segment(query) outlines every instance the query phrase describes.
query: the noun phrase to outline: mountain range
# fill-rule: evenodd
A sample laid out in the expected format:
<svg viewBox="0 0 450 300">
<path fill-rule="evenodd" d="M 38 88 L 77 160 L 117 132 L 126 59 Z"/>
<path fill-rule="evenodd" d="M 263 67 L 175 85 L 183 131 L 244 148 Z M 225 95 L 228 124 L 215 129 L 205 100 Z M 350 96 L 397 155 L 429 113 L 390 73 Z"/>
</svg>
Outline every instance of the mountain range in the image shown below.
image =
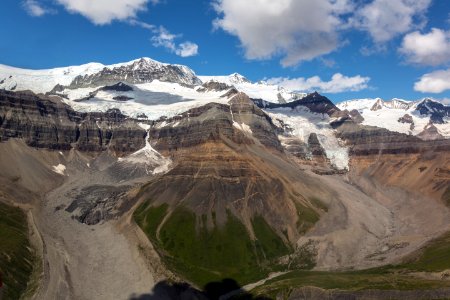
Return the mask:
<svg viewBox="0 0 450 300">
<path fill-rule="evenodd" d="M 198 290 L 229 277 L 236 281 L 236 291 L 251 290 L 259 295 L 292 299 L 307 291 L 319 299 L 333 289 L 356 298 L 355 289 L 391 290 L 386 297 L 401 297 L 403 290 L 421 290 L 407 295 L 424 299 L 439 289 L 439 295 L 450 296 L 449 283 L 440 277 L 450 268 L 450 257 L 438 257 L 442 264 L 427 264 L 427 251 L 450 250 L 450 243 L 441 240 L 450 230 L 450 107 L 428 98 L 417 101 L 370 99 L 361 99 L 335 103 L 317 92 L 306 94 L 263 82 L 254 83 L 237 73 L 226 76 L 198 76 L 189 67 L 160 63 L 147 57 L 125 63 L 106 66 L 98 63 L 47 70 L 27 70 L 0 65 L 0 200 L 26 210 L 32 248 L 36 251 L 35 263 L 24 269 L 24 277 L 32 279 L 32 284 L 21 284 L 9 272 L 5 280 L 11 291 L 31 293 L 36 299 L 139 299 L 163 282 L 189 282 L 193 287 L 176 290 L 194 299 L 209 298 L 208 293 Z M 323 282 L 320 276 L 332 276 L 338 283 Z M 348 278 L 363 278 L 351 285 Z M 310 290 L 304 285 L 315 286 L 318 290 Z"/>
</svg>

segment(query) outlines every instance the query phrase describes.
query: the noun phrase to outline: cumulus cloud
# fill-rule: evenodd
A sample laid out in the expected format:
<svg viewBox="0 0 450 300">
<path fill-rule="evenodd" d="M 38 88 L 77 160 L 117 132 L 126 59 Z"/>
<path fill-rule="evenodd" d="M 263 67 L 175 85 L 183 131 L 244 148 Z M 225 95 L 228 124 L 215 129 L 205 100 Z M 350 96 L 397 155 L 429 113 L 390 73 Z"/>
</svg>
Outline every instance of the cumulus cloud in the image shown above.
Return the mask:
<svg viewBox="0 0 450 300">
<path fill-rule="evenodd" d="M 60 4 L 64 6 L 66 10 L 73 13 L 77 13 L 87 18 L 96 25 L 103 25 L 108 24 L 115 20 L 123 21 L 135 18 L 138 12 L 145 11 L 149 2 L 154 3 L 158 1 L 140 0 L 94 0 L 55 0 Z"/>
<path fill-rule="evenodd" d="M 445 31 L 434 27 L 428 34 L 421 34 L 420 32 L 416 31 L 406 35 L 399 50 L 403 54 L 404 54 L 409 62 L 417 64 L 436 66 L 450 61 L 450 31 Z"/>
<path fill-rule="evenodd" d="M 445 98 L 441 99 L 438 99 L 438 101 L 445 105 L 450 105 L 450 98 Z"/>
<path fill-rule="evenodd" d="M 349 77 L 339 73 L 335 73 L 332 77 L 330 81 L 323 81 L 319 76 L 315 76 L 308 78 L 301 77 L 299 78 L 276 78 L 268 79 L 267 82 L 272 84 L 276 84 L 291 90 L 309 92 L 313 91 L 317 91 L 327 93 L 338 93 L 352 91 L 359 91 L 368 88 L 369 77 L 365 77 L 358 75 L 353 77 Z"/>
<path fill-rule="evenodd" d="M 282 66 L 293 66 L 302 61 L 307 61 L 331 52 L 339 46 L 338 29 L 345 25 L 341 17 L 352 10 L 351 0 L 280 0 L 276 1 L 266 0 L 243 1 L 239 0 L 215 0 L 214 7 L 219 16 L 214 22 L 215 28 L 220 28 L 229 33 L 238 37 L 248 59 L 268 59 L 276 55 L 282 55 Z"/>
<path fill-rule="evenodd" d="M 45 7 L 40 3 L 35 0 L 27 0 L 22 2 L 22 5 L 29 15 L 36 17 L 40 17 L 49 13 L 51 13 L 54 11 Z"/>
<path fill-rule="evenodd" d="M 429 73 L 422 76 L 419 81 L 414 84 L 414 90 L 424 93 L 440 93 L 450 89 L 450 69 L 445 70 L 440 70 Z"/>
<path fill-rule="evenodd" d="M 399 35 L 407 32 L 424 24 L 424 15 L 431 3 L 431 0 L 374 0 L 374 1 L 358 9 L 353 19 L 353 26 L 360 29 L 367 31 L 376 43 L 384 43 Z"/>
<path fill-rule="evenodd" d="M 198 45 L 194 43 L 187 41 L 189 42 L 186 42 L 179 44 L 177 51 L 176 49 L 176 54 L 182 57 L 187 57 L 194 56 L 198 54 Z"/>
<path fill-rule="evenodd" d="M 174 41 L 182 36 L 180 35 L 170 33 L 167 29 L 161 26 L 156 29 L 152 31 L 156 34 L 150 39 L 155 47 L 163 47 L 179 56 L 183 57 L 187 57 L 194 56 L 198 54 L 198 45 L 189 41 L 178 44 Z"/>
</svg>

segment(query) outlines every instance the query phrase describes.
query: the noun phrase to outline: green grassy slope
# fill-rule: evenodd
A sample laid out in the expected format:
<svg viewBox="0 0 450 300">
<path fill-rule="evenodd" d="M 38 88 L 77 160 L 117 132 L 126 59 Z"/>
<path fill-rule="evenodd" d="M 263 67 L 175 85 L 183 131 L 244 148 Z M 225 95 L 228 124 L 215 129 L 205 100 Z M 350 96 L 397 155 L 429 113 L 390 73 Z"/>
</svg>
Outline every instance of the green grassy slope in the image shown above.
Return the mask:
<svg viewBox="0 0 450 300">
<path fill-rule="evenodd" d="M 0 202 L 0 270 L 4 282 L 7 288 L 5 289 L 4 299 L 19 299 L 21 294 L 25 292 L 35 263 L 35 256 L 31 248 L 28 236 L 28 229 L 26 216 L 20 209 L 6 205 Z"/>
<path fill-rule="evenodd" d="M 420 251 L 403 263 L 393 266 L 388 266 L 361 271 L 339 272 L 333 272 L 293 271 L 269 281 L 263 286 L 257 288 L 254 292 L 260 295 L 269 295 L 273 296 L 281 292 L 285 292 L 303 286 L 314 286 L 326 289 L 355 290 L 373 289 L 390 290 L 405 290 L 430 289 L 446 287 L 450 287 L 450 281 L 446 280 L 431 279 L 424 279 L 413 275 L 414 272 L 439 272 L 445 270 L 450 269 L 450 233 L 448 233 L 430 243 Z"/>
<path fill-rule="evenodd" d="M 241 285 L 264 277 L 269 272 L 278 266 L 276 259 L 292 251 L 270 227 L 262 217 L 256 217 L 251 221 L 256 237 L 256 241 L 252 240 L 244 225 L 232 214 L 228 212 L 228 219 L 224 225 L 208 229 L 206 225 L 207 216 L 197 216 L 186 208 L 176 208 L 157 233 L 158 226 L 167 214 L 167 206 L 149 207 L 144 204 L 135 211 L 135 219 L 156 247 L 167 264 L 175 271 L 188 280 L 201 287 L 210 282 L 220 280 L 224 278 L 233 278 Z"/>
</svg>

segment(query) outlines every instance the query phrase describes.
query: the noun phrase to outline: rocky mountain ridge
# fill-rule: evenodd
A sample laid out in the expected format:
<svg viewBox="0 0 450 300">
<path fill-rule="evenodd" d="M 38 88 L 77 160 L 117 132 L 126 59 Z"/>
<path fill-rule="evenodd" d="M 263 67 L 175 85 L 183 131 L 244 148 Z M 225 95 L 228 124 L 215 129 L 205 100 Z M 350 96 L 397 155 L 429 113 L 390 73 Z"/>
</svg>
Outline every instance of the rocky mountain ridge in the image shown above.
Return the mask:
<svg viewBox="0 0 450 300">
<path fill-rule="evenodd" d="M 69 150 L 73 148 L 82 151 L 93 151 L 98 152 L 109 150 L 120 156 L 125 154 L 134 152 L 144 147 L 145 143 L 144 139 L 145 135 L 144 129 L 138 125 L 136 120 L 130 119 L 117 110 L 112 109 L 104 113 L 79 113 L 64 104 L 57 98 L 38 96 L 31 93 L 19 92 L 0 91 L 0 141 L 5 141 L 12 138 L 21 138 L 30 146 L 58 150 Z"/>
</svg>

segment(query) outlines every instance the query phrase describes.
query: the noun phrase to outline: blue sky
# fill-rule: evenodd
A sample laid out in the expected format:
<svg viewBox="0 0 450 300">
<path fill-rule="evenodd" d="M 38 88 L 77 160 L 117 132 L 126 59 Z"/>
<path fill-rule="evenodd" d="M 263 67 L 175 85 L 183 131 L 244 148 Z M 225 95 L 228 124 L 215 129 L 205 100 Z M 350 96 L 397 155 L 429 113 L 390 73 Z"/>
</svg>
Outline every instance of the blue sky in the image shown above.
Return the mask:
<svg viewBox="0 0 450 300">
<path fill-rule="evenodd" d="M 0 4 L 0 64 L 36 69 L 75 65 L 91 62 L 108 64 L 122 62 L 145 56 L 164 62 L 189 65 L 198 75 L 222 75 L 237 72 L 255 81 L 263 79 L 297 90 L 308 91 L 318 90 L 334 101 L 371 97 L 417 99 L 428 96 L 447 101 L 450 97 L 450 0 L 216 0 L 212 1 L 202 0 L 3 0 Z"/>
</svg>

